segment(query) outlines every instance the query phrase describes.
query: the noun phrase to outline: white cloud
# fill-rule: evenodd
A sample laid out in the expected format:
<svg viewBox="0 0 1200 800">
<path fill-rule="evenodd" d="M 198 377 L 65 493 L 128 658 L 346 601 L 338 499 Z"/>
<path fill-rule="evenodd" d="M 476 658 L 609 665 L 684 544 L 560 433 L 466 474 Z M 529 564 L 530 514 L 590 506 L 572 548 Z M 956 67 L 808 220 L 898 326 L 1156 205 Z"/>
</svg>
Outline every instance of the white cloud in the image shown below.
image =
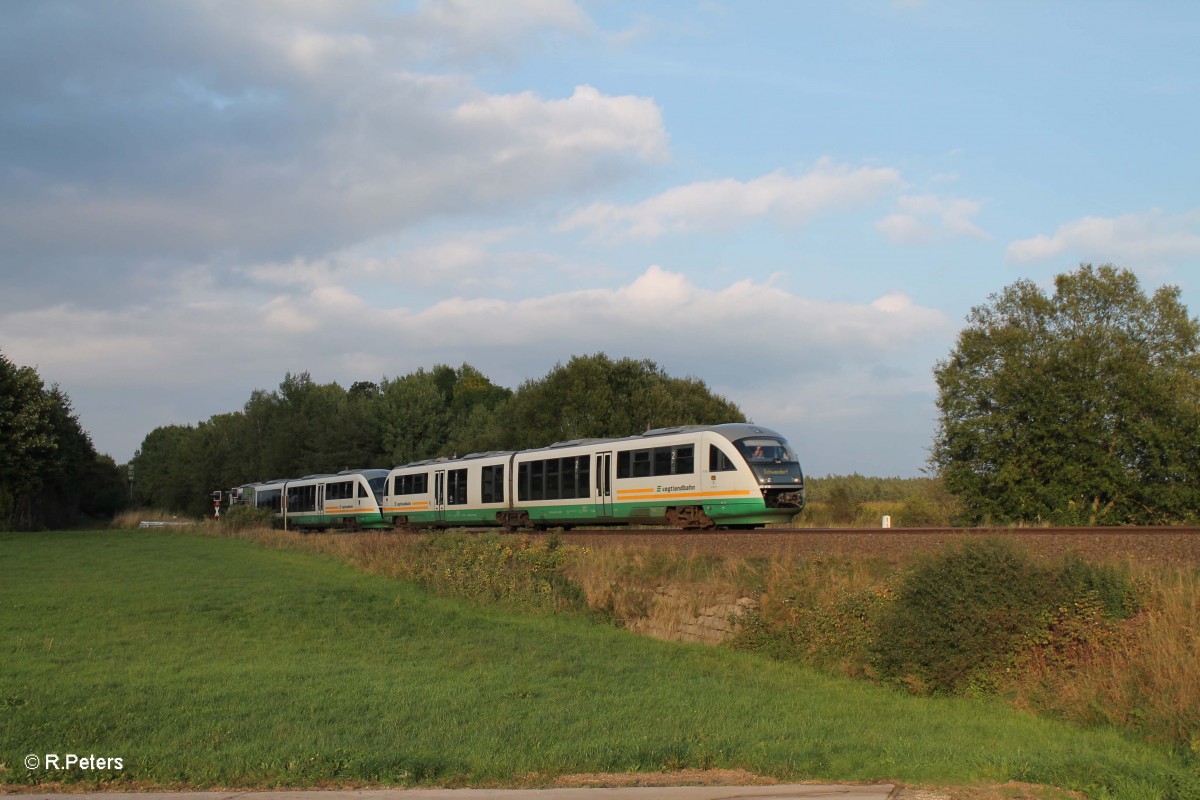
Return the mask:
<svg viewBox="0 0 1200 800">
<path fill-rule="evenodd" d="M 1008 245 L 1006 255 L 1007 261 L 1021 263 L 1041 260 L 1071 253 L 1086 260 L 1116 263 L 1123 266 L 1154 266 L 1200 255 L 1200 210 L 1174 215 L 1165 214 L 1160 208 L 1144 213 L 1133 213 L 1111 218 L 1090 216 L 1062 224 L 1053 235 L 1040 235 L 1027 239 L 1015 241 Z"/>
<path fill-rule="evenodd" d="M 452 298 L 421 309 L 379 308 L 369 298 L 332 285 L 251 305 L 238 295 L 169 306 L 147 306 L 135 314 L 85 310 L 69 305 L 0 315 L 0 332 L 7 356 L 19 364 L 35 364 L 46 381 L 65 381 L 86 426 L 103 448 L 125 459 L 152 426 L 133 406 L 94 407 L 89 399 L 106 387 L 121 386 L 132 396 L 172 386 L 181 402 L 217 380 L 225 388 L 242 387 L 242 403 L 253 388 L 272 388 L 286 372 L 310 371 L 320 381 L 374 380 L 438 363 L 471 363 L 507 386 L 541 375 L 572 355 L 598 352 L 655 359 L 672 374 L 696 375 L 751 409 L 764 425 L 777 416 L 759 410 L 758 393 L 790 385 L 814 419 L 840 419 L 880 365 L 902 364 L 931 343 L 951 337 L 953 326 L 942 312 L 916 305 L 905 294 L 893 293 L 862 303 L 825 303 L 746 279 L 714 290 L 700 287 L 682 274 L 653 266 L 625 285 L 536 295 L 518 300 Z M 879 383 L 876 393 L 911 392 L 910 380 Z M 110 431 L 133 430 L 116 443 Z M 170 423 L 190 420 L 179 411 Z M 879 413 L 880 401 L 869 404 L 871 414 Z M 818 394 L 799 387 L 825 386 Z"/>
<path fill-rule="evenodd" d="M 899 173 L 891 168 L 862 167 L 855 169 L 824 159 L 806 173 L 792 175 L 779 171 L 748 181 L 728 179 L 699 182 L 677 187 L 633 205 L 597 203 L 571 214 L 560 226 L 562 230 L 590 229 L 595 238 L 611 241 L 630 239 L 649 240 L 670 233 L 683 233 L 701 230 L 729 230 L 756 219 L 770 219 L 782 226 L 797 226 L 830 209 L 861 206 L 902 185 Z"/>
<path fill-rule="evenodd" d="M 594 192 L 628 173 L 668 157 L 668 139 L 660 110 L 651 98 L 609 94 L 584 84 L 559 97 L 529 91 L 501 94 L 482 92 L 467 75 L 427 73 L 418 39 L 459 51 L 514 47 L 542 30 L 588 34 L 592 23 L 575 4 L 556 0 L 503 3 L 427 2 L 411 14 L 395 14 L 376 4 L 253 5 L 228 14 L 156 3 L 89 20 L 95 29 L 55 60 L 34 49 L 22 69 L 37 76 L 29 87 L 83 86 L 76 95 L 45 88 L 27 102 L 45 112 L 23 117 L 21 130 L 0 131 L 0 237 L 6 244 L 0 268 L 22 280 L 22 302 L 63 297 L 63 274 L 74 277 L 66 297 L 91 302 L 146 258 L 181 263 L 311 260 L 361 241 L 413 229 L 421 224 L 488 212 L 520 214 L 554 196 Z M 47 12 L 42 34 L 69 40 L 69 25 Z M 99 79 L 92 61 L 101 58 L 115 61 Z"/>
<path fill-rule="evenodd" d="M 526 161 L 535 156 L 556 161 L 564 155 L 618 153 L 629 151 L 648 161 L 663 161 L 667 154 L 666 137 L 661 114 L 652 100 L 632 96 L 606 97 L 592 86 L 576 86 L 572 96 L 563 100 L 544 100 L 531 92 L 500 96 L 484 96 L 461 105 L 455 110 L 454 117 L 465 126 L 489 131 L 500 139 L 490 156 L 495 162 L 502 163 L 520 159 Z"/>
<path fill-rule="evenodd" d="M 452 62 L 470 62 L 489 55 L 514 59 L 538 36 L 553 32 L 581 35 L 592 33 L 595 29 L 593 21 L 577 4 L 568 0 L 507 0 L 502 3 L 474 0 L 424 0 L 409 22 L 411 28 L 406 43 L 418 53 Z"/>
<path fill-rule="evenodd" d="M 470 294 L 486 291 L 509 291 L 535 275 L 564 274 L 572 269 L 555 254 L 536 250 L 525 250 L 502 247 L 521 230 L 500 228 L 477 231 L 463 230 L 448 238 L 435 239 L 419 236 L 384 237 L 317 257 L 255 263 L 233 267 L 240 289 L 267 293 L 283 292 L 306 295 L 321 287 L 345 287 L 378 295 L 384 290 L 402 291 L 429 290 L 444 296 L 447 291 Z"/>
<path fill-rule="evenodd" d="M 926 243 L 938 240 L 945 235 L 962 236 L 979 240 L 986 240 L 992 238 L 971 219 L 980 212 L 982 205 L 978 201 L 925 194 L 901 196 L 897 202 L 897 213 L 887 216 L 875 225 L 892 242 L 905 244 Z"/>
</svg>

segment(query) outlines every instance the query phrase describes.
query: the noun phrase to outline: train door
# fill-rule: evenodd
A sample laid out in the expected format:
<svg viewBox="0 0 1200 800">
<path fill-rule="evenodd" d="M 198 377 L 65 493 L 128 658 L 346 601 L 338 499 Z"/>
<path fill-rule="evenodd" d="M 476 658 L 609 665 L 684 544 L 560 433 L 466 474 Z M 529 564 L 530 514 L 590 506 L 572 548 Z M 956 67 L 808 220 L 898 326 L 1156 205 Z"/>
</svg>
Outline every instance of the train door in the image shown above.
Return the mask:
<svg viewBox="0 0 1200 800">
<path fill-rule="evenodd" d="M 446 470 L 436 470 L 434 476 L 433 509 L 435 513 L 435 520 L 441 522 L 445 520 L 446 506 Z"/>
<path fill-rule="evenodd" d="M 596 453 L 595 473 L 596 477 L 596 494 L 595 509 L 597 517 L 613 517 L 612 474 L 612 452 Z"/>
<path fill-rule="evenodd" d="M 316 493 L 315 512 L 319 515 L 325 515 L 325 492 L 326 486 L 323 482 L 316 486 Z"/>
</svg>

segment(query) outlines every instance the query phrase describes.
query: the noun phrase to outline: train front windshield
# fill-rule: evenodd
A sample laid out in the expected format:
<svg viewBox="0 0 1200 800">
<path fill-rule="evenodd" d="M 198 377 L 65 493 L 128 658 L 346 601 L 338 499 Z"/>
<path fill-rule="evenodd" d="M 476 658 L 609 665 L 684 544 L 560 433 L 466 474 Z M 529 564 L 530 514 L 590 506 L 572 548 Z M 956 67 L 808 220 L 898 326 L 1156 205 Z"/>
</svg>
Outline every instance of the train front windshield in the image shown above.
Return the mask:
<svg viewBox="0 0 1200 800">
<path fill-rule="evenodd" d="M 749 437 L 736 442 L 737 447 L 762 484 L 783 485 L 803 485 L 803 478 L 800 465 L 789 444 L 783 439 L 771 437 Z"/>
</svg>

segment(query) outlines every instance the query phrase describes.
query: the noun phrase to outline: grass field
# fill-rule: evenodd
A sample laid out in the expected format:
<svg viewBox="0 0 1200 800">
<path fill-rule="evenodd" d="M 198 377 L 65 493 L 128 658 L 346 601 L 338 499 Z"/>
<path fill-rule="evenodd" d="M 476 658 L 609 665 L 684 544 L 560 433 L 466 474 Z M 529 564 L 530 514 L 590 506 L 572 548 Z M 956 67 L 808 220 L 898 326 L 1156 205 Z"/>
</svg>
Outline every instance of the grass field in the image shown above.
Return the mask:
<svg viewBox="0 0 1200 800">
<path fill-rule="evenodd" d="M 1081 790 L 1094 798 L 1200 798 L 1200 773 L 1189 755 L 1140 743 L 1107 729 L 1083 730 L 977 701 L 915 697 L 740 653 L 643 639 L 581 617 L 520 615 L 441 598 L 384 577 L 363 574 L 333 559 L 182 532 L 110 531 L 0 535 L 0 786 L 64 783 L 122 788 L 359 785 L 537 785 L 566 774 L 684 769 L 741 769 L 786 780 L 891 781 L 914 785 L 996 784 L 1017 781 Z M 123 768 L 63 771 L 44 768 L 45 754 L 121 758 Z M 44 760 L 37 769 L 25 767 L 29 754 Z"/>
</svg>

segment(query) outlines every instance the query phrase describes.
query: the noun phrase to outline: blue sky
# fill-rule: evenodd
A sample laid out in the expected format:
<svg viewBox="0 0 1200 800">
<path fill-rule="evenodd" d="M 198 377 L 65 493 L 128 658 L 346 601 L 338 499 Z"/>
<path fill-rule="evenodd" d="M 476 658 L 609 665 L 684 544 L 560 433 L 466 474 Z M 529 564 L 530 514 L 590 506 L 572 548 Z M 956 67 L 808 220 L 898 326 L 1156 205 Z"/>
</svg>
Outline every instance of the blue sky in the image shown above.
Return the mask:
<svg viewBox="0 0 1200 800">
<path fill-rule="evenodd" d="M 274 389 L 288 370 L 345 384 L 467 362 L 510 388 L 582 353 L 654 359 L 671 374 L 695 376 L 792 440 L 810 474 L 919 475 L 935 429 L 933 365 L 950 352 L 968 311 L 1019 278 L 1045 286 L 1080 263 L 1114 263 L 1136 273 L 1147 291 L 1174 283 L 1194 315 L 1200 308 L 1199 6 L 1191 3 L 701 2 L 630 3 L 617 1 L 199 2 L 6 2 L 0 10 L 0 351 L 65 389 L 98 448 L 124 463 L 152 428 L 239 409 L 255 388 Z"/>
</svg>

